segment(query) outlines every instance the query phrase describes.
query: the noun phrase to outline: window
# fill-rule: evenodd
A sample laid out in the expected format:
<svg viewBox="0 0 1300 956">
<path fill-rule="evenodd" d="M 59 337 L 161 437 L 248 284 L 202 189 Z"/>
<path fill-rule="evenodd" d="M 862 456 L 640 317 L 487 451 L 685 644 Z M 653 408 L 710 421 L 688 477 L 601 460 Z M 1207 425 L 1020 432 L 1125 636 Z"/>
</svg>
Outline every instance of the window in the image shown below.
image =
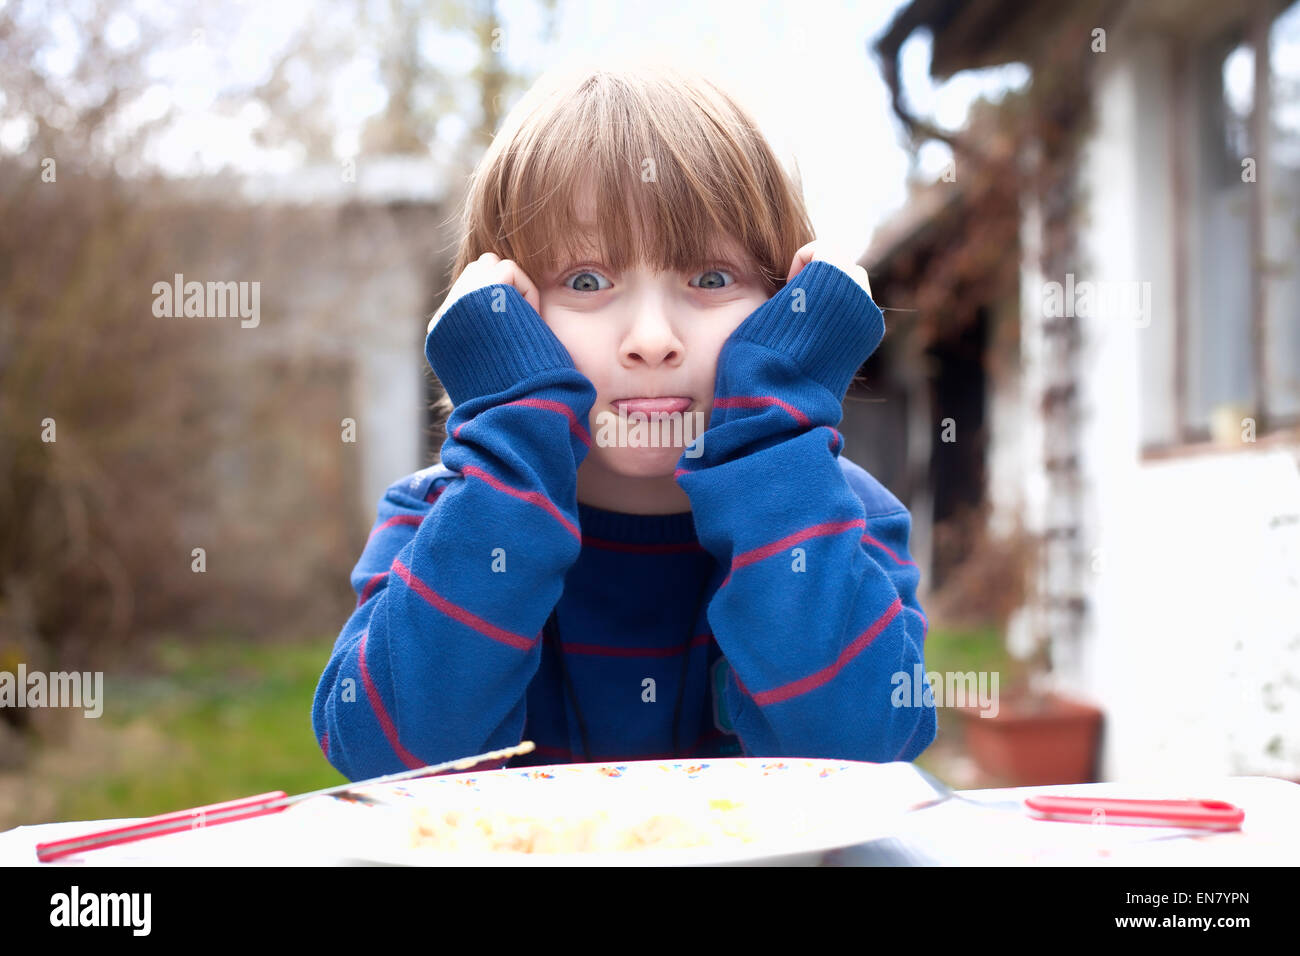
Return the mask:
<svg viewBox="0 0 1300 956">
<path fill-rule="evenodd" d="M 1273 21 L 1268 34 L 1270 89 L 1268 166 L 1272 177 L 1269 184 L 1265 250 L 1266 300 L 1265 380 L 1267 387 L 1266 408 L 1271 418 L 1292 422 L 1300 421 L 1300 2 Z"/>
<path fill-rule="evenodd" d="M 1241 23 L 1191 47 L 1185 79 L 1191 92 L 1187 122 L 1189 148 L 1184 158 L 1192 235 L 1185 248 L 1183 316 L 1179 333 L 1176 438 L 1181 443 L 1208 439 L 1217 429 L 1239 430 L 1242 417 L 1254 417 L 1258 434 L 1300 423 L 1300 2 L 1275 18 Z M 1265 63 L 1256 64 L 1257 49 L 1265 50 Z"/>
<path fill-rule="evenodd" d="M 1195 266 L 1191 271 L 1192 283 L 1185 359 L 1187 363 L 1183 421 L 1193 429 L 1208 431 L 1215 410 L 1238 405 L 1246 416 L 1253 411 L 1251 283 L 1251 183 L 1243 181 L 1242 158 L 1253 154 L 1248 133 L 1253 93 L 1253 51 L 1233 36 L 1209 43 L 1197 59 L 1196 95 L 1199 168 L 1194 187 L 1199 228 Z"/>
</svg>

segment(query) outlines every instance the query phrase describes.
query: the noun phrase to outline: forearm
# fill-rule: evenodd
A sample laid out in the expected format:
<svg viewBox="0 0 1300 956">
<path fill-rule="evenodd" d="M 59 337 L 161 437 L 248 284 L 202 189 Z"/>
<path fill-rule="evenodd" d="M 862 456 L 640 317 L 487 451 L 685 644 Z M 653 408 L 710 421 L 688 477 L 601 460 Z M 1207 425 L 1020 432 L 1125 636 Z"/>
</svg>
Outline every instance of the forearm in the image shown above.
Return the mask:
<svg viewBox="0 0 1300 956">
<path fill-rule="evenodd" d="M 738 497 L 725 479 L 713 481 L 701 471 L 690 485 L 699 538 L 732 571 L 712 599 L 709 616 L 730 670 L 724 700 L 747 753 L 758 756 L 817 756 L 876 761 L 910 759 L 933 739 L 934 709 L 913 708 L 911 698 L 895 707 L 896 673 L 914 677 L 914 665 L 922 664 L 920 616 L 903 599 L 895 582 L 863 542 L 877 522 L 867 522 L 860 499 L 849 489 L 823 439 L 830 432 L 820 429 L 760 452 L 747 467 L 771 477 L 765 495 Z M 787 483 L 779 476 L 798 476 Z"/>
<path fill-rule="evenodd" d="M 933 739 L 934 712 L 892 706 L 893 676 L 921 662 L 921 619 L 915 605 L 915 565 L 906 557 L 907 515 L 890 495 L 896 515 L 870 514 L 846 480 L 838 458 L 844 442 L 836 429 L 848 380 L 884 334 L 878 308 L 839 271 L 817 262 L 741 325 L 720 356 L 714 411 L 699 460 L 681 459 L 677 480 L 690 496 L 700 541 L 729 572 L 710 603 L 709 618 L 731 672 L 724 689 L 725 703 L 747 753 L 768 756 L 831 756 L 867 760 L 906 759 Z M 883 536 L 903 563 L 885 569 L 875 542 Z M 791 309 L 794 302 L 807 303 L 807 311 Z"/>
<path fill-rule="evenodd" d="M 460 322 L 439 339 L 436 328 L 425 350 L 433 352 L 473 331 L 485 351 L 493 337 L 515 334 L 541 336 L 541 345 L 529 348 L 517 382 L 496 392 L 482 392 L 492 383 L 477 379 L 450 419 L 441 458 L 450 473 L 430 503 L 411 498 L 394 485 L 381 504 L 372 537 L 353 577 L 362 601 L 345 626 L 317 690 L 313 721 L 327 756 L 341 772 L 354 779 L 437 762 L 519 742 L 526 716 L 524 696 L 540 662 L 542 626 L 562 593 L 564 577 L 581 552 L 581 535 L 577 524 L 576 471 L 591 442 L 583 424 L 594 401 L 594 387 L 539 332 L 540 319 L 524 314 L 514 302 L 510 316 L 449 312 L 442 322 Z M 471 318 L 486 326 L 470 330 Z"/>
</svg>

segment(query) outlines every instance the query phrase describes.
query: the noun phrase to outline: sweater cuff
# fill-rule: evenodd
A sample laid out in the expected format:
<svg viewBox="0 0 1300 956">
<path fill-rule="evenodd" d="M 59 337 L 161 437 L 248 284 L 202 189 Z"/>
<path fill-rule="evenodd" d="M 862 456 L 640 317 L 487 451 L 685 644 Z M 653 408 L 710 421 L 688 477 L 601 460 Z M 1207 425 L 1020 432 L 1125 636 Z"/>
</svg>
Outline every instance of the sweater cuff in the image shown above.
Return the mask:
<svg viewBox="0 0 1300 956">
<path fill-rule="evenodd" d="M 790 281 L 782 290 L 750 316 L 734 332 L 731 338 L 745 340 L 775 350 L 791 358 L 804 373 L 821 384 L 842 401 L 854 374 L 879 345 L 885 331 L 882 313 L 862 287 L 842 270 L 822 260 L 813 260 Z"/>
<path fill-rule="evenodd" d="M 513 286 L 498 283 L 475 290 L 461 297 L 444 314 L 426 337 L 425 356 L 454 405 L 485 395 L 504 391 L 537 372 L 555 368 L 576 368 L 568 351 L 537 312 Z"/>
</svg>

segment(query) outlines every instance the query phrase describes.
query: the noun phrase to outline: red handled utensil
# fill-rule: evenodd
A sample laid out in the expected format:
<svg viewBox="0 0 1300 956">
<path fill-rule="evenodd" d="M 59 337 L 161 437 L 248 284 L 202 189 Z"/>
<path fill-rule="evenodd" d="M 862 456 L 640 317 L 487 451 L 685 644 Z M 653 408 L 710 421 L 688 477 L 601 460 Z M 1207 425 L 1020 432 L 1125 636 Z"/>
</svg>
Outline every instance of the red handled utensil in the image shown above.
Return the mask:
<svg viewBox="0 0 1300 956">
<path fill-rule="evenodd" d="M 936 791 L 938 797 L 915 805 L 910 809 L 919 810 L 955 799 L 989 809 L 1022 814 L 1027 809 L 1031 818 L 1042 820 L 1218 830 L 1238 830 L 1244 818 L 1244 810 L 1223 801 L 1199 799 L 1150 799 L 1080 796 L 1033 795 L 1024 799 L 1023 804 L 1008 800 L 993 802 L 965 797 L 923 769 L 914 765 L 913 770 Z"/>
<path fill-rule="evenodd" d="M 124 826 L 37 844 L 36 849 L 38 861 L 49 862 L 68 855 L 145 839 L 276 813 L 307 799 L 323 796 L 341 796 L 355 789 L 431 775 L 449 770 L 465 770 L 485 761 L 502 759 L 531 752 L 535 747 L 532 741 L 523 741 L 516 746 L 415 769 L 291 796 L 281 790 L 152 817 Z"/>
<path fill-rule="evenodd" d="M 1217 830 L 1239 830 L 1245 814 L 1242 809 L 1223 801 L 1198 799 L 1168 800 L 1037 795 L 1026 798 L 1025 804 L 1036 819 L 1107 824 L 1175 827 Z"/>
</svg>

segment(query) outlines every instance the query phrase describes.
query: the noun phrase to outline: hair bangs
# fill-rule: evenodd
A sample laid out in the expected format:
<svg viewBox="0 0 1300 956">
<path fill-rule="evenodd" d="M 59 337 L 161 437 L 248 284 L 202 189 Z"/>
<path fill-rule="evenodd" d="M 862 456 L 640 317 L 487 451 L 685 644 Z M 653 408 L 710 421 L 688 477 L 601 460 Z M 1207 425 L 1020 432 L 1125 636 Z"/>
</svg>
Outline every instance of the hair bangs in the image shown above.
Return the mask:
<svg viewBox="0 0 1300 956">
<path fill-rule="evenodd" d="M 683 272 L 727 264 L 752 276 L 772 294 L 783 286 L 794 252 L 815 238 L 799 186 L 778 160 L 749 113 L 736 100 L 700 74 L 645 62 L 611 69 L 591 64 L 557 68 L 541 76 L 510 111 L 471 176 L 461 213 L 461 238 L 446 289 L 485 252 L 514 261 L 535 283 L 548 285 L 570 267 L 597 262 L 618 273 L 638 262 L 653 270 Z M 435 419 L 444 423 L 453 406 L 445 392 L 435 405 Z"/>
<path fill-rule="evenodd" d="M 812 231 L 798 193 L 749 116 L 725 94 L 703 78 L 684 77 L 669 68 L 644 68 L 626 71 L 599 70 L 537 88 L 537 97 L 520 102 L 514 123 L 506 123 L 481 164 L 467 201 L 465 241 L 456 264 L 456 274 L 486 250 L 515 261 L 536 283 L 554 280 L 568 266 L 595 260 L 619 272 L 639 262 L 658 271 L 687 271 L 722 260 L 754 273 L 772 292 L 781 286 L 793 251 L 811 239 Z"/>
</svg>

